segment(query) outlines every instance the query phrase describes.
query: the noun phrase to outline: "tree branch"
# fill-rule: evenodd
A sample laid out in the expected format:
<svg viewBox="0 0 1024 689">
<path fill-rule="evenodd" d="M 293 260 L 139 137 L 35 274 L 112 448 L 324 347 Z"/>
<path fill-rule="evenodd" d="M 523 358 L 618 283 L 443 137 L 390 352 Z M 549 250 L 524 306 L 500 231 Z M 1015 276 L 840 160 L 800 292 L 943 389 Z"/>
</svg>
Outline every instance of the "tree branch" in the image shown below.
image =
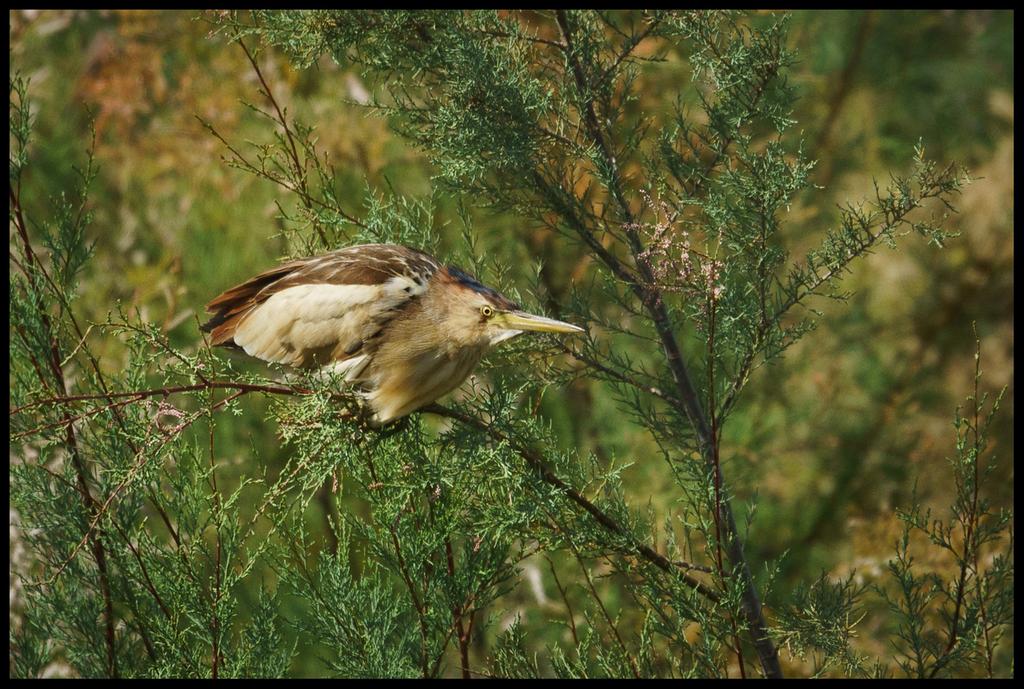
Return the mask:
<svg viewBox="0 0 1024 689">
<path fill-rule="evenodd" d="M 625 230 L 643 285 L 633 281 L 630 285 L 650 314 L 661 341 L 668 365 L 677 386 L 677 393 L 687 417 L 695 429 L 705 463 L 714 470 L 717 439 L 712 433 L 689 375 L 663 302 L 659 297 L 650 268 L 638 258 L 644 249 L 636 229 L 634 217 L 622 189 L 617 163 L 596 114 L 592 98 L 587 97 L 588 85 L 574 46 L 572 31 L 565 10 L 556 10 L 556 19 L 567 47 L 566 57 L 580 95 L 584 100 L 581 104 L 586 129 L 610 173 L 609 189 L 623 217 Z M 774 644 L 768 635 L 760 601 L 744 552 L 728 498 L 723 496 L 721 510 L 726 533 L 726 545 L 730 560 L 743 582 L 742 605 L 765 676 L 781 678 L 782 672 Z"/>
</svg>

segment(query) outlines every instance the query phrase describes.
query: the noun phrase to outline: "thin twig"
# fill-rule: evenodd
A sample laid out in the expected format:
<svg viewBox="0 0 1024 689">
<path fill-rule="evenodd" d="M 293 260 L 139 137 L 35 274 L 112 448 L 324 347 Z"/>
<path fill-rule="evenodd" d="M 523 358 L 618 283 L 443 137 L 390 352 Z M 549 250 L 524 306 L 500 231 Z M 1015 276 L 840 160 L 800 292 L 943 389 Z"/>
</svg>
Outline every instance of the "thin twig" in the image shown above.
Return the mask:
<svg viewBox="0 0 1024 689">
<path fill-rule="evenodd" d="M 969 450 L 972 460 L 973 478 L 971 488 L 971 500 L 966 516 L 966 522 L 963 526 L 964 532 L 963 551 L 959 557 L 960 562 L 958 578 L 955 585 L 956 595 L 953 613 L 950 619 L 950 629 L 948 641 L 935 663 L 928 678 L 933 679 L 940 670 L 948 664 L 952 658 L 952 653 L 960 640 L 959 629 L 967 582 L 971 565 L 977 562 L 977 545 L 975 541 L 975 532 L 978 525 L 979 471 L 978 463 L 980 448 L 979 424 L 980 420 L 979 382 L 980 374 L 980 345 L 975 357 L 975 370 L 973 404 L 974 421 L 968 432 L 973 432 L 973 447 Z M 976 568 L 974 576 L 979 576 Z"/>
<path fill-rule="evenodd" d="M 553 563 L 549 557 L 545 556 L 547 562 L 551 571 L 561 597 L 566 607 L 568 620 L 570 627 L 571 633 L 575 646 L 579 647 L 579 640 L 574 618 L 574 614 L 565 589 L 562 585 L 559 579 Z"/>
<path fill-rule="evenodd" d="M 616 626 L 595 587 L 589 572 L 576 546 L 570 538 L 568 542 L 575 558 L 579 564 L 584 577 L 590 591 L 608 625 L 622 652 L 628 661 L 636 678 L 640 680 L 640 671 L 635 659 L 629 652 Z"/>
<path fill-rule="evenodd" d="M 289 126 L 285 112 L 279 105 L 262 72 L 255 58 L 240 37 L 238 42 L 253 68 L 262 86 L 263 93 L 274 108 L 277 115 L 276 120 L 284 132 L 289 145 L 289 155 L 298 186 L 295 190 L 301 197 L 308 210 L 312 210 L 312 204 L 316 201 L 308 189 L 307 180 L 307 170 L 300 160 L 295 139 Z M 349 222 L 358 226 L 365 227 L 356 218 L 338 207 L 330 207 Z M 328 240 L 320 223 L 313 224 L 324 247 L 329 247 Z"/>
<path fill-rule="evenodd" d="M 216 472 L 214 429 L 213 414 L 215 410 L 213 389 L 211 387 L 208 397 L 210 481 L 213 499 L 213 506 L 212 515 L 215 521 L 216 542 L 215 546 L 214 573 L 215 577 L 213 599 L 211 606 L 211 675 L 213 679 L 217 679 L 222 661 L 219 643 L 220 631 L 220 623 L 218 609 L 222 594 L 221 588 L 222 570 L 222 541 L 220 523 L 221 519 L 222 499 L 217 485 Z M 236 392 L 235 397 L 240 396 L 244 392 Z"/>
</svg>

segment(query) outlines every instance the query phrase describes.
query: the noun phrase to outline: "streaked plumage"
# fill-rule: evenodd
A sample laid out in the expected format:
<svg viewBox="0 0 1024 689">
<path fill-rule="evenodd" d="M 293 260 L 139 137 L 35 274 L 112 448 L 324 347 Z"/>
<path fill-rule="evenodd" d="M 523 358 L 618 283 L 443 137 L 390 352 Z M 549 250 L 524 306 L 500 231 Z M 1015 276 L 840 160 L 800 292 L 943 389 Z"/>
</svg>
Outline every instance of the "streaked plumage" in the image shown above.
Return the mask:
<svg viewBox="0 0 1024 689">
<path fill-rule="evenodd" d="M 457 268 L 443 265 L 424 252 L 398 245 L 372 244 L 350 247 L 322 255 L 284 263 L 224 292 L 207 305 L 207 311 L 215 315 L 202 328 L 211 333 L 213 345 L 236 346 L 255 358 L 296 367 L 330 366 L 359 388 L 382 425 L 430 403 L 460 386 L 489 348 L 526 330 L 557 332 L 582 332 L 577 326 L 522 312 L 516 304 Z"/>
</svg>

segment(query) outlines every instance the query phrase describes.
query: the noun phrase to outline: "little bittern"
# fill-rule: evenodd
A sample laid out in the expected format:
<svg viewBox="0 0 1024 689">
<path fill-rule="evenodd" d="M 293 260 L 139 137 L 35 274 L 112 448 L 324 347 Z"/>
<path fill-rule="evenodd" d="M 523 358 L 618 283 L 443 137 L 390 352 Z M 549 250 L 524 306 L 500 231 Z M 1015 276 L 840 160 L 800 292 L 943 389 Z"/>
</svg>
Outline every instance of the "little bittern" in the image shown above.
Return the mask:
<svg viewBox="0 0 1024 689">
<path fill-rule="evenodd" d="M 238 347 L 253 357 L 296 367 L 330 366 L 361 390 L 380 425 L 401 417 L 456 389 L 465 380 L 488 349 L 525 331 L 576 333 L 584 331 L 578 326 L 521 311 L 519 306 L 458 268 L 446 266 L 423 252 L 400 245 L 367 244 L 284 263 L 224 292 L 208 304 L 206 310 L 214 316 L 202 328 L 212 334 L 212 344 Z"/>
</svg>

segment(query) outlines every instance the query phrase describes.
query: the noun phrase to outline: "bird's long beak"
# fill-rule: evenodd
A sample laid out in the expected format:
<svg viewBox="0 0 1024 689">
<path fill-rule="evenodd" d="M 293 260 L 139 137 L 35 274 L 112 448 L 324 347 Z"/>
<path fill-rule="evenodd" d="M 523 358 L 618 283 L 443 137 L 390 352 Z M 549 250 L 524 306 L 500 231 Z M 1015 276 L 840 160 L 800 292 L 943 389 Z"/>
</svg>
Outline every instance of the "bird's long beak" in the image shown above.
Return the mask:
<svg viewBox="0 0 1024 689">
<path fill-rule="evenodd" d="M 501 325 L 511 330 L 562 333 L 579 333 L 584 332 L 584 328 L 568 323 L 520 311 L 511 311 L 499 315 Z"/>
</svg>

